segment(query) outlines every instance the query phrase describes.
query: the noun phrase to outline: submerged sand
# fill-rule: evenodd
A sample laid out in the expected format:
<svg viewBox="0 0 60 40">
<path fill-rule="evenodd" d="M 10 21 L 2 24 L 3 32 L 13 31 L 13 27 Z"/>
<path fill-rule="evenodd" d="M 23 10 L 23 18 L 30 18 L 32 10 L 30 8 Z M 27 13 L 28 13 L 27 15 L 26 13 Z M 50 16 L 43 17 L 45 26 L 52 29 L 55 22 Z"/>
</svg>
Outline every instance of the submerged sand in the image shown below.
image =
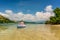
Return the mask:
<svg viewBox="0 0 60 40">
<path fill-rule="evenodd" d="M 22 29 L 13 28 L 13 27 L 8 29 L 4 31 L 2 30 L 0 33 L 0 40 L 60 40 L 60 27 L 59 30 L 57 26 L 57 28 L 53 26 L 54 27 L 50 26 L 52 27 L 49 26 L 41 27 L 38 25 L 37 27 L 31 28 L 33 27 L 27 28 L 20 28 Z M 56 31 L 56 29 L 57 29 L 57 30 Z"/>
</svg>

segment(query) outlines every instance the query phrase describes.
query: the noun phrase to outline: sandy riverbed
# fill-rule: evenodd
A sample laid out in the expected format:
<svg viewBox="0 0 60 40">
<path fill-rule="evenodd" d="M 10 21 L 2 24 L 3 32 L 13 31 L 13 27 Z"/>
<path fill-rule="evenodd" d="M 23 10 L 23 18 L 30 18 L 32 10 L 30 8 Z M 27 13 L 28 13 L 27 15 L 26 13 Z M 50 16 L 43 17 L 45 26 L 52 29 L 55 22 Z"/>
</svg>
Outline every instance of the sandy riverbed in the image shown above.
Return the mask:
<svg viewBox="0 0 60 40">
<path fill-rule="evenodd" d="M 60 40 L 60 30 L 53 31 L 57 28 L 53 29 L 53 30 L 49 27 L 36 27 L 34 28 L 25 28 L 19 29 L 15 28 L 11 28 L 4 31 L 1 31 L 0 34 L 0 40 Z M 52 30 L 52 32 L 50 31 Z"/>
</svg>

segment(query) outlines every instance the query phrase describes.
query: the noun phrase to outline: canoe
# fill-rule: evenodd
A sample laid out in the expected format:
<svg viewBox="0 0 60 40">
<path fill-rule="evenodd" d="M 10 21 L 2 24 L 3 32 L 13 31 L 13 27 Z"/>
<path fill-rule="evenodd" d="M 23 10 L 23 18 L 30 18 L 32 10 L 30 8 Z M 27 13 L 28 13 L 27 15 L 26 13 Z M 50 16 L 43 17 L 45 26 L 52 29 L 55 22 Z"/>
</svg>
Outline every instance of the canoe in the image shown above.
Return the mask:
<svg viewBox="0 0 60 40">
<path fill-rule="evenodd" d="M 25 25 L 18 25 L 17 28 L 25 28 L 27 26 Z"/>
</svg>

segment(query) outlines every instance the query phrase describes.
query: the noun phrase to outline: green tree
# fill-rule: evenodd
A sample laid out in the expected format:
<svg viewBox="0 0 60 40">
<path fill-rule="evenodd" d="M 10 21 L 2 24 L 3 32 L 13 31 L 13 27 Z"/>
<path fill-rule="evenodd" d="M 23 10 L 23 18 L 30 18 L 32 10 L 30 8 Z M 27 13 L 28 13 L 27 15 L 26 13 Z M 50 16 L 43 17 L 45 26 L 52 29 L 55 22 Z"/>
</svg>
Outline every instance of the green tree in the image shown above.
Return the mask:
<svg viewBox="0 0 60 40">
<path fill-rule="evenodd" d="M 9 19 L 4 17 L 1 15 L 0 16 L 0 23 L 14 23 L 14 21 L 10 20 Z"/>
<path fill-rule="evenodd" d="M 60 17 L 60 8 L 56 8 L 53 12 L 54 12 L 56 17 Z"/>
<path fill-rule="evenodd" d="M 51 24 L 60 24 L 60 8 L 57 8 L 52 11 L 56 14 L 55 15 L 54 17 L 50 17 L 50 20 L 45 22 L 48 24 L 48 23 Z"/>
</svg>

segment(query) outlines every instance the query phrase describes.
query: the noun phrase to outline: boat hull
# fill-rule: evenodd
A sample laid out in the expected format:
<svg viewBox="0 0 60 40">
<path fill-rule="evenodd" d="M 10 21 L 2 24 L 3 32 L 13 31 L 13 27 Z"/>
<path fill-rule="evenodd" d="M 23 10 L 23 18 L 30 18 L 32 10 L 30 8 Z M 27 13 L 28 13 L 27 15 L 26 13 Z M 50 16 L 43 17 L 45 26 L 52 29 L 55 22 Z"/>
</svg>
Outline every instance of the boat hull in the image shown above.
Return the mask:
<svg viewBox="0 0 60 40">
<path fill-rule="evenodd" d="M 18 25 L 17 28 L 25 28 L 27 26 L 25 25 Z"/>
</svg>

